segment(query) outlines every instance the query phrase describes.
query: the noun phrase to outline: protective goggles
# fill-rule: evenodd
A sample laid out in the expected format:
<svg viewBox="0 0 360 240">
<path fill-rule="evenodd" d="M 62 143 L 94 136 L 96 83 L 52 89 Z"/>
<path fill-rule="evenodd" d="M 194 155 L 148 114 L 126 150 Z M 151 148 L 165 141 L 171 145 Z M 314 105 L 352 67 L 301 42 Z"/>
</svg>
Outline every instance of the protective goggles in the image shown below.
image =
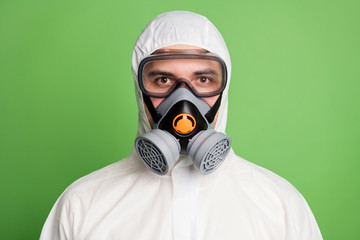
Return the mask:
<svg viewBox="0 0 360 240">
<path fill-rule="evenodd" d="M 151 97 L 162 98 L 169 96 L 177 87 L 188 87 L 197 97 L 211 97 L 219 94 L 225 89 L 227 77 L 226 65 L 222 59 L 210 53 L 206 53 L 204 54 L 174 54 L 152 55 L 142 60 L 139 66 L 138 77 L 139 86 L 143 93 Z"/>
</svg>

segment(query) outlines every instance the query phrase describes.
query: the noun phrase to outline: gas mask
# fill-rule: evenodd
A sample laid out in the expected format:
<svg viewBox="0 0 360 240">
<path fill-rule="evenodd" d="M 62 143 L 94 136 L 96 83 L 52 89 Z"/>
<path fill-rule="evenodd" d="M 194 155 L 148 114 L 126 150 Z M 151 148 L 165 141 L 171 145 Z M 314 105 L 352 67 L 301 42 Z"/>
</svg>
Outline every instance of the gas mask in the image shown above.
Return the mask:
<svg viewBox="0 0 360 240">
<path fill-rule="evenodd" d="M 213 130 L 215 116 L 220 106 L 222 92 L 226 85 L 226 65 L 219 57 L 209 53 L 204 54 L 174 54 L 152 55 L 144 59 L 139 65 L 138 78 L 139 86 L 143 93 L 143 99 L 152 117 L 153 130 L 135 139 L 135 147 L 138 155 L 145 165 L 156 174 L 165 175 L 172 169 L 181 154 L 189 155 L 197 169 L 203 174 L 209 174 L 219 167 L 231 149 L 231 139 L 223 133 Z M 160 98 L 164 100 L 155 108 L 151 99 Z M 211 107 L 202 98 L 215 98 Z"/>
</svg>

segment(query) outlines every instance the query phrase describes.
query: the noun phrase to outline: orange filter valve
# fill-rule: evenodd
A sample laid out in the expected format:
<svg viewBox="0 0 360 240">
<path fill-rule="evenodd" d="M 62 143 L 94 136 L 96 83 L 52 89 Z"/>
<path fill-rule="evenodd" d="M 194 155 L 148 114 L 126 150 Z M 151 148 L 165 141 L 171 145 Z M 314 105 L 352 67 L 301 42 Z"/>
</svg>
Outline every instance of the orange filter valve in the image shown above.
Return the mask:
<svg viewBox="0 0 360 240">
<path fill-rule="evenodd" d="M 177 133 L 185 135 L 190 133 L 194 130 L 196 126 L 196 122 L 195 118 L 191 115 L 189 114 L 183 113 L 176 116 L 173 121 L 173 127 L 174 129 Z"/>
</svg>

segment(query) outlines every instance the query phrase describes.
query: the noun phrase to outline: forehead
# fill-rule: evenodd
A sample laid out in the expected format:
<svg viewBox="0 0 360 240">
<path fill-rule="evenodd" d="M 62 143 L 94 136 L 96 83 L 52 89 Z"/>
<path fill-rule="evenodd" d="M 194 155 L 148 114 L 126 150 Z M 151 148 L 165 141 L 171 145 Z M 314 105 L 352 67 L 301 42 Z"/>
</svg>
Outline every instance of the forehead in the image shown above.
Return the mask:
<svg viewBox="0 0 360 240">
<path fill-rule="evenodd" d="M 161 48 L 153 52 L 152 54 L 176 54 L 193 53 L 206 53 L 210 52 L 205 49 L 199 47 L 188 45 L 172 45 L 174 46 L 169 46 Z"/>
<path fill-rule="evenodd" d="M 167 71 L 177 73 L 191 73 L 195 71 L 206 70 L 213 70 L 219 72 L 221 72 L 221 64 L 218 62 L 214 60 L 200 59 L 166 59 L 168 60 L 163 60 L 149 61 L 144 67 L 144 71 L 145 73 L 149 73 L 151 71 Z"/>
</svg>

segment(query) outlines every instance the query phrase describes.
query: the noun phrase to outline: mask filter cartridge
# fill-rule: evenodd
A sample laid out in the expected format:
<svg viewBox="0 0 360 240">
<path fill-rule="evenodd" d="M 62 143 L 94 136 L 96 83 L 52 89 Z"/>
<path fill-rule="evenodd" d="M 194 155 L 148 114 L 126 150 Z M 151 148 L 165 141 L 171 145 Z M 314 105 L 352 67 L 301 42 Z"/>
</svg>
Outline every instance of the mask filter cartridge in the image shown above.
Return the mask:
<svg viewBox="0 0 360 240">
<path fill-rule="evenodd" d="M 199 132 L 194 138 L 189 141 L 188 148 L 188 154 L 192 159 L 194 163 L 195 168 L 199 170 L 203 175 L 208 174 L 212 172 L 219 167 L 228 154 L 231 147 L 231 138 L 220 132 L 217 132 L 212 129 Z"/>
<path fill-rule="evenodd" d="M 161 175 L 165 175 L 171 169 L 172 169 L 175 163 L 179 158 L 180 149 L 180 145 L 176 138 L 166 131 L 163 131 L 158 129 L 154 129 L 147 133 L 142 136 L 137 137 L 135 141 L 135 147 L 139 157 L 148 168 L 155 173 Z"/>
</svg>

